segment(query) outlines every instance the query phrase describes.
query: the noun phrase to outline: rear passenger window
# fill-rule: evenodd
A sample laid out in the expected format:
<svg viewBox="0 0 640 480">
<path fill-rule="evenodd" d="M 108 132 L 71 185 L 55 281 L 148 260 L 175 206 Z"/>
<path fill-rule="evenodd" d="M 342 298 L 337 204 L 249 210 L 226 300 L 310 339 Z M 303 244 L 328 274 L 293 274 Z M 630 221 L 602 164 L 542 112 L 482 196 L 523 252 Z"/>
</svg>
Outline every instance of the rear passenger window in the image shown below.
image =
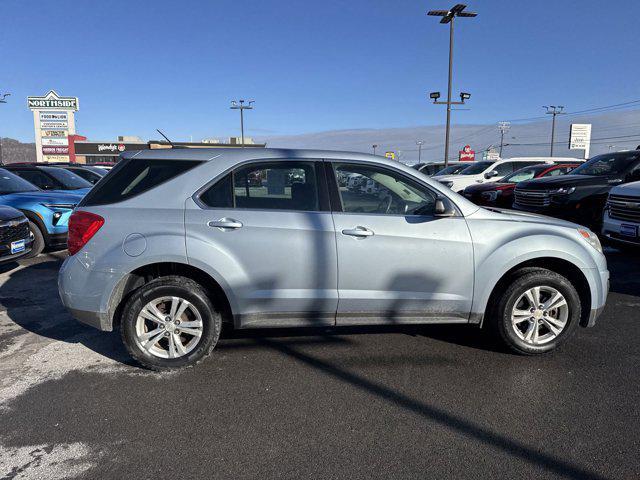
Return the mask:
<svg viewBox="0 0 640 480">
<path fill-rule="evenodd" d="M 123 201 L 150 190 L 159 185 L 176 177 L 200 164 L 200 161 L 175 160 L 159 160 L 131 158 L 118 163 L 101 184 L 96 185 L 85 197 L 78 206 L 90 206 L 110 204 Z"/>
<path fill-rule="evenodd" d="M 200 195 L 200 200 L 207 206 L 219 208 L 273 209 L 282 210 L 311 211 L 319 210 L 316 176 L 313 162 L 288 162 L 283 162 L 254 164 L 240 168 L 220 180 Z"/>
<path fill-rule="evenodd" d="M 511 162 L 506 162 L 501 164 L 500 164 L 495 167 L 495 171 L 498 173 L 498 177 L 503 176 L 505 176 L 511 173 L 513 173 L 513 168 L 514 164 Z"/>
</svg>

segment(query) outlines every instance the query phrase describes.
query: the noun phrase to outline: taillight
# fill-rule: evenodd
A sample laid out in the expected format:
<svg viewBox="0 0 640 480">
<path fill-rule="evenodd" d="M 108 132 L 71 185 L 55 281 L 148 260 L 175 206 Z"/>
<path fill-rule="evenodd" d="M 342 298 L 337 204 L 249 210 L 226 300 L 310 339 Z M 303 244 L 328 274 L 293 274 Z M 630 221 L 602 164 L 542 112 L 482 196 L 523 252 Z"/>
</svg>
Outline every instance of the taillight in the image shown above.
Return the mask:
<svg viewBox="0 0 640 480">
<path fill-rule="evenodd" d="M 87 243 L 103 225 L 105 221 L 101 216 L 85 211 L 74 211 L 69 219 L 68 226 L 68 249 L 70 254 L 73 255 L 83 248 Z"/>
</svg>

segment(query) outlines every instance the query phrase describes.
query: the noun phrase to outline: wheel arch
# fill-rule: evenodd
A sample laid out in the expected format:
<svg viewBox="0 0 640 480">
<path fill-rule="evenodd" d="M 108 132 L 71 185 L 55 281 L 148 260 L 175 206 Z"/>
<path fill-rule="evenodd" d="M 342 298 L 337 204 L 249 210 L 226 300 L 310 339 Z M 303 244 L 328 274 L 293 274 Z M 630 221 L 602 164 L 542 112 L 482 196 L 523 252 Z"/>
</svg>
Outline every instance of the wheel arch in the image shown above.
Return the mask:
<svg viewBox="0 0 640 480">
<path fill-rule="evenodd" d="M 546 269 L 557 273 L 565 277 L 573 284 L 577 291 L 580 299 L 581 307 L 581 311 L 580 326 L 586 326 L 589 319 L 591 307 L 591 289 L 587 278 L 581 269 L 573 263 L 563 258 L 547 256 L 528 259 L 509 268 L 499 279 L 495 284 L 488 297 L 483 310 L 484 314 L 481 323 L 487 313 L 493 313 L 492 308 L 496 303 L 498 295 L 505 290 L 507 285 L 524 270 Z"/>
<path fill-rule="evenodd" d="M 111 320 L 114 329 L 119 326 L 123 307 L 135 290 L 153 279 L 174 275 L 182 276 L 195 281 L 205 289 L 210 299 L 222 314 L 223 322 L 228 323 L 232 322 L 233 315 L 229 296 L 221 284 L 207 272 L 188 264 L 176 262 L 157 262 L 138 267 L 123 277 L 116 285 L 109 300 L 108 315 Z"/>
</svg>

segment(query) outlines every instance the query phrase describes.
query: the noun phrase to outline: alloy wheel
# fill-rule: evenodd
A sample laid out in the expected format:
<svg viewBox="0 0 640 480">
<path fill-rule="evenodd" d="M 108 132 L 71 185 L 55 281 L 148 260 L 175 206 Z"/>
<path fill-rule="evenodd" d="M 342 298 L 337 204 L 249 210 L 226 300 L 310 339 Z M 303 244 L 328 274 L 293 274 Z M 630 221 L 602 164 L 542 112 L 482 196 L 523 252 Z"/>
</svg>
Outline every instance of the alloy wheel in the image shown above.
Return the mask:
<svg viewBox="0 0 640 480">
<path fill-rule="evenodd" d="M 512 327 L 517 336 L 526 343 L 532 345 L 540 345 L 548 343 L 558 337 L 565 329 L 569 316 L 569 306 L 564 296 L 555 288 L 548 286 L 537 286 L 528 289 L 517 299 L 512 310 L 511 319 Z"/>
</svg>

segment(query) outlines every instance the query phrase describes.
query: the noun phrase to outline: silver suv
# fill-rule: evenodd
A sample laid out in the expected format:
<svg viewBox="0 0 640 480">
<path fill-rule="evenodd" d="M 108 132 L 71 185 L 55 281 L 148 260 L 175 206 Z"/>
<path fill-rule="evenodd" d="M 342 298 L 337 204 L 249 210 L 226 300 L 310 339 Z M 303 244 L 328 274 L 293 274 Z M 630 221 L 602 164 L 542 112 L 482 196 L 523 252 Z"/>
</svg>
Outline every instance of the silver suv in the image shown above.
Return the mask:
<svg viewBox="0 0 640 480">
<path fill-rule="evenodd" d="M 558 220 L 529 214 L 479 208 L 451 190 L 411 168 L 376 156 L 343 152 L 244 148 L 240 149 L 183 149 L 155 150 L 126 154 L 116 167 L 93 188 L 76 209 L 69 222 L 69 256 L 59 274 L 60 298 L 76 319 L 106 331 L 119 328 L 129 353 L 145 366 L 162 370 L 196 363 L 213 350 L 223 327 L 239 328 L 436 323 L 472 324 L 492 329 L 509 348 L 528 355 L 550 351 L 568 338 L 578 325 L 593 326 L 606 301 L 609 272 L 597 237 L 584 227 Z M 371 188 L 348 188 L 356 177 Z"/>
</svg>

